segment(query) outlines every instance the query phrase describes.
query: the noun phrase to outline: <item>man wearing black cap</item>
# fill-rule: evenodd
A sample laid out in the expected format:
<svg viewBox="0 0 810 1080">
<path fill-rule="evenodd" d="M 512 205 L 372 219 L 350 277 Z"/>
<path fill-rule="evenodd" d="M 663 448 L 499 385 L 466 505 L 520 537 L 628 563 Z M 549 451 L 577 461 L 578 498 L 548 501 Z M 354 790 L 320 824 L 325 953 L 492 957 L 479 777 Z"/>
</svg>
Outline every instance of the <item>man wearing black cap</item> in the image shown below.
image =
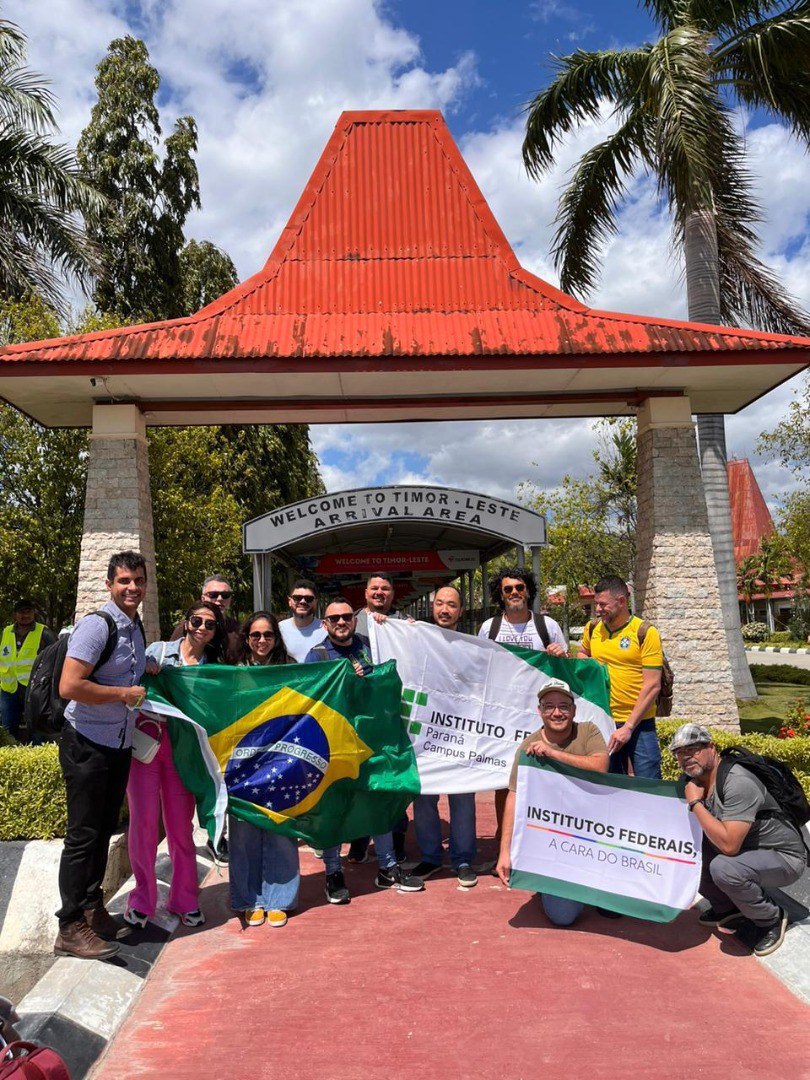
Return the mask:
<svg viewBox="0 0 810 1080">
<path fill-rule="evenodd" d="M 0 642 L 0 717 L 3 727 L 16 738 L 20 735 L 20 723 L 23 715 L 26 693 L 34 661 L 38 653 L 56 640 L 55 635 L 43 624 L 36 621 L 36 607 L 31 599 L 22 599 L 16 603 L 13 610 L 15 621 L 4 628 Z"/>
<path fill-rule="evenodd" d="M 669 746 L 688 780 L 685 786 L 685 796 L 704 833 L 702 876 L 699 891 L 712 905 L 698 917 L 702 925 L 740 930 L 745 936 L 745 918 L 754 926 L 751 945 L 755 956 L 766 956 L 778 949 L 784 938 L 788 921 L 786 912 L 768 896 L 765 890 L 793 884 L 806 868 L 806 850 L 800 833 L 785 818 L 777 802 L 757 777 L 741 763 L 734 763 L 724 777 L 721 800 L 716 784 L 721 757 L 708 730 L 699 724 L 688 723 L 679 728 Z"/>
</svg>

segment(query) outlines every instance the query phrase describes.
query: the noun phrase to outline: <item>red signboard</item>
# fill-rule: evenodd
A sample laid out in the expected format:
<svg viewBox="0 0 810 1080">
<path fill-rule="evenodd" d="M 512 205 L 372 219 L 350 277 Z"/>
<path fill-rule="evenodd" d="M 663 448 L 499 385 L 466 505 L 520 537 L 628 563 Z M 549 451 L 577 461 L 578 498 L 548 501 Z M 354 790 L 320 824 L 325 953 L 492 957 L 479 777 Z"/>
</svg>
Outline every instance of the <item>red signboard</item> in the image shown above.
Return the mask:
<svg viewBox="0 0 810 1080">
<path fill-rule="evenodd" d="M 420 551 L 344 554 L 330 554 L 319 558 L 316 566 L 312 567 L 313 572 L 323 576 L 334 575 L 346 576 L 356 574 L 362 575 L 372 573 L 376 570 L 385 571 L 392 574 L 401 572 L 414 573 L 457 571 L 476 568 L 480 554 L 476 551 L 455 551 Z"/>
</svg>

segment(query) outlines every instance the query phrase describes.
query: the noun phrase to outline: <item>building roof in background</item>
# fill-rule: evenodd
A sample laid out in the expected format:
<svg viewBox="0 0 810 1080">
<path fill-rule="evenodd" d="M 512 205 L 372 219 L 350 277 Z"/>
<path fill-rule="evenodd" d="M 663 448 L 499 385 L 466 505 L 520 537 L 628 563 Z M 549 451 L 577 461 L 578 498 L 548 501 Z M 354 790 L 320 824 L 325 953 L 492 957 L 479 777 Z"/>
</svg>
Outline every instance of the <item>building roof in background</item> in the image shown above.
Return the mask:
<svg viewBox="0 0 810 1080">
<path fill-rule="evenodd" d="M 759 549 L 761 539 L 771 535 L 774 531 L 773 520 L 748 459 L 734 459 L 727 462 L 727 470 L 731 511 L 735 561 L 736 565 L 745 558 L 756 554 Z"/>
</svg>

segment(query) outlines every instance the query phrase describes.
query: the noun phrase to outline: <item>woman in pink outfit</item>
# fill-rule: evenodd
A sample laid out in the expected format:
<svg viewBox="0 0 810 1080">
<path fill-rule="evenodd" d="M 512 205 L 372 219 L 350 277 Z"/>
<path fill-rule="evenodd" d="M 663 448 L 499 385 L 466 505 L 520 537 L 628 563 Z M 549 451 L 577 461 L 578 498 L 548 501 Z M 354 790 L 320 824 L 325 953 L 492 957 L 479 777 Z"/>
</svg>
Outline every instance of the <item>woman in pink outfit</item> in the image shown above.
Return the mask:
<svg viewBox="0 0 810 1080">
<path fill-rule="evenodd" d="M 159 819 L 162 812 L 172 867 L 172 877 L 167 906 L 168 910 L 179 915 L 184 925 L 199 926 L 206 920 L 199 909 L 196 854 L 193 838 L 194 797 L 182 783 L 173 762 L 171 742 L 165 724 L 142 713 L 137 724 L 145 733 L 159 739 L 159 747 L 153 759 L 146 763 L 133 756 L 127 791 L 130 818 L 128 848 L 136 885 L 129 897 L 125 917 L 130 924 L 144 927 L 157 906 L 156 856 L 159 839 Z M 223 619 L 219 608 L 201 601 L 191 605 L 185 616 L 183 637 L 175 641 L 155 642 L 147 650 L 147 671 L 154 674 L 163 668 L 222 662 L 226 637 Z"/>
</svg>

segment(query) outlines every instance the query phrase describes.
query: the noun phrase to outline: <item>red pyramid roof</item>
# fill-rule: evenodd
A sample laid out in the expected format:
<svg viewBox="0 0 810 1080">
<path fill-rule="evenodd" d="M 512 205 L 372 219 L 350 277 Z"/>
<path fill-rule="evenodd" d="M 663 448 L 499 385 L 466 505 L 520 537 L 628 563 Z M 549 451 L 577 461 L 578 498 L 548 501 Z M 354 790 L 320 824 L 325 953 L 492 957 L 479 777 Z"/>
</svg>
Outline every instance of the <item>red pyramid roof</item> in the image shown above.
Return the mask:
<svg viewBox="0 0 810 1080">
<path fill-rule="evenodd" d="M 760 538 L 770 536 L 774 531 L 774 523 L 748 459 L 738 459 L 728 461 L 727 466 L 734 546 L 735 563 L 739 564 L 742 559 L 755 554 L 759 550 Z"/>
<path fill-rule="evenodd" d="M 94 403 L 135 401 L 151 423 L 205 423 L 477 418 L 631 414 L 647 396 L 689 396 L 694 412 L 734 412 L 804 368 L 810 355 L 808 339 L 591 310 L 521 267 L 438 112 L 344 112 L 263 270 L 189 318 L 0 348 L 0 396 L 46 425 L 89 424 Z"/>
</svg>

